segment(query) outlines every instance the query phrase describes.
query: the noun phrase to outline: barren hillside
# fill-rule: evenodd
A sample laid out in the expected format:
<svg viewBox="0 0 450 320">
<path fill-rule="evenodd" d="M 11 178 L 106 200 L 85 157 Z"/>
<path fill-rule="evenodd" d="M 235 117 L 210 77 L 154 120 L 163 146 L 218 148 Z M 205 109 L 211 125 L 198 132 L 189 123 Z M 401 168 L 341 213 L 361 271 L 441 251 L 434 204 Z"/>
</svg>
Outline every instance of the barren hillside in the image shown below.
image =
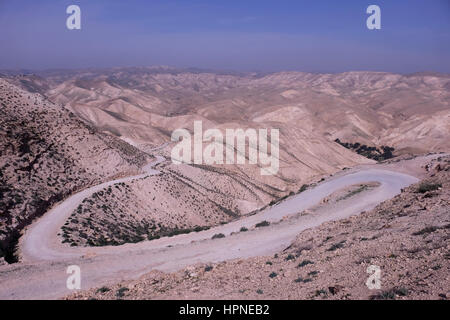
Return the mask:
<svg viewBox="0 0 450 320">
<path fill-rule="evenodd" d="M 41 94 L 54 103 L 41 100 L 56 110 L 71 110 L 64 119 L 60 117 L 59 127 L 66 122 L 82 125 L 78 118 L 83 119 L 90 134 L 103 141 L 118 143 L 111 135 L 115 135 L 124 141 L 119 149 L 135 150 L 127 142 L 146 152 L 170 141 L 171 132 L 183 127 L 192 132 L 194 121 L 202 120 L 204 130 L 214 128 L 224 131 L 228 128 L 280 129 L 280 169 L 274 176 L 262 176 L 258 165 L 175 165 L 166 163 L 160 166 L 163 173 L 108 188 L 88 199 L 74 212 L 61 231 L 61 241 L 74 246 L 120 244 L 198 230 L 233 220 L 262 208 L 272 201 L 296 192 L 305 184 L 336 172 L 346 167 L 373 162 L 365 157 L 379 160 L 397 154 L 449 150 L 450 120 L 450 79 L 447 75 L 431 74 L 402 75 L 373 72 L 351 72 L 339 74 L 313 74 L 297 72 L 285 72 L 265 75 L 255 74 L 231 74 L 152 67 L 148 68 L 120 68 L 99 70 L 49 71 L 34 75 L 9 76 L 9 81 L 33 93 L 28 94 L 33 100 Z M 85 133 L 79 132 L 79 136 L 60 136 L 61 146 L 77 146 L 71 141 L 82 142 L 82 151 L 77 149 L 69 158 L 65 153 L 63 159 L 77 159 L 90 175 L 88 181 L 74 185 L 64 180 L 64 186 L 71 191 L 119 173 L 132 172 L 116 165 L 123 155 L 107 155 L 113 160 L 101 161 L 97 157 L 106 157 L 96 148 L 85 150 L 91 143 L 84 144 Z M 169 161 L 172 144 L 160 151 Z M 51 187 L 58 182 L 42 170 Z M 16 134 L 13 138 L 15 144 L 21 143 Z M 41 135 L 33 130 L 28 136 Z M 10 170 L 18 170 L 14 164 Z M 7 107 L 14 106 L 10 100 Z M 69 193 L 65 191 L 58 199 Z M 31 119 L 30 125 L 37 121 Z"/>
<path fill-rule="evenodd" d="M 450 147 L 447 137 L 450 130 L 450 79 L 448 75 L 423 73 L 404 75 L 376 72 L 350 72 L 338 74 L 316 74 L 297 72 L 284 72 L 266 75 L 254 74 L 229 74 L 153 67 L 147 68 L 121 68 L 101 70 L 81 70 L 69 72 L 45 72 L 37 76 L 16 77 L 15 81 L 26 87 L 46 94 L 52 101 L 63 104 L 89 122 L 104 130 L 138 141 L 159 144 L 170 136 L 171 129 L 190 125 L 193 118 L 207 120 L 214 125 L 236 123 L 251 127 L 258 123 L 264 125 L 272 123 L 294 129 L 304 129 L 333 141 L 338 138 L 345 142 L 357 142 L 373 146 L 388 145 L 397 149 L 397 153 L 439 151 Z"/>
<path fill-rule="evenodd" d="M 138 172 L 141 166 L 147 163 L 148 158 L 144 153 L 114 137 L 97 131 L 94 127 L 87 125 L 66 109 L 50 102 L 40 95 L 24 91 L 0 78 L 0 186 L 0 259 L 4 258 L 10 262 L 14 261 L 14 246 L 22 230 L 35 218 L 45 213 L 52 204 L 61 200 L 71 193 L 84 187 L 120 176 L 124 176 Z"/>
<path fill-rule="evenodd" d="M 439 158 L 422 168 L 425 179 L 405 189 L 400 195 L 379 205 L 375 209 L 350 218 L 328 223 L 302 232 L 292 244 L 274 256 L 243 259 L 213 264 L 192 266 L 175 273 L 152 272 L 136 280 L 110 285 L 71 295 L 68 299 L 446 299 L 450 298 L 449 239 L 450 222 L 449 215 L 450 160 L 448 156 Z M 370 264 L 381 268 L 381 289 L 369 290 L 366 284 L 370 274 L 366 272 Z M 341 201 L 341 194 L 327 201 Z M 347 197 L 355 195 L 353 190 Z"/>
</svg>

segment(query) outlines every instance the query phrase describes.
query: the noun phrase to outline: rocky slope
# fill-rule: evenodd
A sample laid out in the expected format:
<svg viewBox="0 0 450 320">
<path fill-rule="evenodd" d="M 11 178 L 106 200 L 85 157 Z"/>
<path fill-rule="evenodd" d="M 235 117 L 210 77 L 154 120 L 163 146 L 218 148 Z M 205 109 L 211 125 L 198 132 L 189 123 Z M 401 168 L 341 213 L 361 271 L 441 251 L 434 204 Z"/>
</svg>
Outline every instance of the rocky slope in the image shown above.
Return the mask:
<svg viewBox="0 0 450 320">
<path fill-rule="evenodd" d="M 213 226 L 228 222 L 251 212 L 283 194 L 282 190 L 260 183 L 250 181 L 247 177 L 222 169 L 216 169 L 206 166 L 166 165 L 158 168 L 163 173 L 156 176 L 148 176 L 142 179 L 136 179 L 128 183 L 120 183 L 96 193 L 84 200 L 74 212 L 62 228 L 61 236 L 64 243 L 68 243 L 72 246 L 86 246 L 119 245 L 125 243 L 135 242 L 203 230 Z"/>
<path fill-rule="evenodd" d="M 148 159 L 147 155 L 113 136 L 98 132 L 95 128 L 82 122 L 77 116 L 65 109 L 50 102 L 38 93 L 31 93 L 18 88 L 4 79 L 0 79 L 0 224 L 0 259 L 15 262 L 14 247 L 22 229 L 28 225 L 32 220 L 46 212 L 53 203 L 61 200 L 71 193 L 84 187 L 117 177 L 139 172 L 141 166 L 147 163 Z"/>
<path fill-rule="evenodd" d="M 450 79 L 447 75 L 431 74 L 400 75 L 372 72 L 353 72 L 338 74 L 312 74 L 297 72 L 285 72 L 265 75 L 255 74 L 232 74 L 150 67 L 146 68 L 120 68 L 97 70 L 48 71 L 33 75 L 10 76 L 9 81 L 31 92 L 37 92 L 57 104 L 63 105 L 98 131 L 116 136 L 146 152 L 170 140 L 171 133 L 176 129 L 185 128 L 192 132 L 194 121 L 203 120 L 203 130 L 217 128 L 223 132 L 228 128 L 275 128 L 280 130 L 280 168 L 275 176 L 262 176 L 258 165 L 162 165 L 163 174 L 104 190 L 93 199 L 88 199 L 72 215 L 61 232 L 61 240 L 72 245 L 99 245 L 131 242 L 208 227 L 229 221 L 263 207 L 271 201 L 297 191 L 305 184 L 348 167 L 374 162 L 361 155 L 374 154 L 373 159 L 382 160 L 385 154 L 418 153 L 426 151 L 449 150 L 450 120 Z M 342 146 L 350 143 L 365 146 L 360 155 Z M 169 160 L 171 147 L 175 144 L 171 144 L 162 152 Z M 92 156 L 87 153 L 80 158 Z"/>
<path fill-rule="evenodd" d="M 164 168 L 163 177 L 152 177 L 103 191 L 100 197 L 86 200 L 85 204 L 74 213 L 61 232 L 62 241 L 75 245 L 86 245 L 117 244 L 136 241 L 215 225 L 226 222 L 265 206 L 271 201 L 296 191 L 304 184 L 318 177 L 331 174 L 344 168 L 371 161 L 350 151 L 307 127 L 295 126 L 281 122 L 276 119 L 254 120 L 244 111 L 250 102 L 245 102 L 236 110 L 236 98 L 244 93 L 243 85 L 247 83 L 252 89 L 255 85 L 250 82 L 258 80 L 254 77 L 181 71 L 170 69 L 134 68 L 130 69 L 91 70 L 62 73 L 48 73 L 37 76 L 19 76 L 10 80 L 25 88 L 40 92 L 56 103 L 64 105 L 86 121 L 100 130 L 117 135 L 122 139 L 144 150 L 150 150 L 155 146 L 170 141 L 170 135 L 175 129 L 186 128 L 192 132 L 195 120 L 203 120 L 203 129 L 216 128 L 223 132 L 229 128 L 275 128 L 280 130 L 280 168 L 277 174 L 272 176 L 262 176 L 257 165 L 231 165 L 171 166 Z M 253 94 L 257 96 L 265 85 L 258 85 Z M 170 159 L 171 144 L 163 153 Z M 262 104 L 264 100 L 260 99 L 254 103 Z M 252 106 L 253 113 L 259 109 Z"/>
<path fill-rule="evenodd" d="M 154 271 L 135 281 L 122 282 L 112 286 L 98 288 L 72 295 L 69 299 L 346 299 L 448 299 L 450 295 L 450 249 L 449 245 L 450 229 L 449 203 L 450 189 L 450 157 L 444 156 L 424 166 L 422 175 L 427 177 L 419 183 L 406 188 L 401 194 L 370 211 L 351 218 L 325 224 L 301 233 L 291 245 L 274 256 L 232 261 L 216 264 L 191 266 L 179 272 L 167 274 Z M 371 264 L 381 268 L 381 288 L 370 290 L 366 285 L 369 275 L 366 270 Z"/>
<path fill-rule="evenodd" d="M 262 208 L 275 200 L 297 191 L 305 184 L 331 174 L 343 168 L 372 161 L 351 152 L 335 143 L 329 149 L 319 141 L 294 140 L 286 142 L 280 152 L 280 171 L 274 176 L 262 176 L 258 165 L 177 165 L 170 163 L 169 147 L 161 151 L 169 161 L 158 168 L 163 174 L 133 181 L 102 190 L 99 194 L 85 200 L 66 223 L 61 232 L 62 241 L 71 245 L 102 245 L 111 244 L 116 245 L 126 242 L 133 242 L 206 228 L 233 220 Z"/>
</svg>

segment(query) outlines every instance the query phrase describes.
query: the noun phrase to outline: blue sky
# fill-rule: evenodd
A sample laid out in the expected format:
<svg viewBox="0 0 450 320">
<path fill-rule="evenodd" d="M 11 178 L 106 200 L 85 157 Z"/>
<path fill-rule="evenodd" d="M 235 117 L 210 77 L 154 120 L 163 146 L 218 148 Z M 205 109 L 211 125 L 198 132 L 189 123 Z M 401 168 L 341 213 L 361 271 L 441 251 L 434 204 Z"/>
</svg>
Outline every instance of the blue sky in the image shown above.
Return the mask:
<svg viewBox="0 0 450 320">
<path fill-rule="evenodd" d="M 296 70 L 312 72 L 338 72 L 354 70 L 370 70 L 406 73 L 421 71 L 434 71 L 450 73 L 450 0 L 356 0 L 276 1 L 192 0 L 178 1 L 164 0 L 0 0 L 0 69 L 34 69 L 164 65 L 240 71 L 267 71 Z M 82 30 L 68 30 L 66 26 L 66 7 L 72 4 L 80 5 L 82 15 Z M 382 29 L 373 31 L 366 29 L 366 9 L 371 3 L 381 7 Z"/>
</svg>

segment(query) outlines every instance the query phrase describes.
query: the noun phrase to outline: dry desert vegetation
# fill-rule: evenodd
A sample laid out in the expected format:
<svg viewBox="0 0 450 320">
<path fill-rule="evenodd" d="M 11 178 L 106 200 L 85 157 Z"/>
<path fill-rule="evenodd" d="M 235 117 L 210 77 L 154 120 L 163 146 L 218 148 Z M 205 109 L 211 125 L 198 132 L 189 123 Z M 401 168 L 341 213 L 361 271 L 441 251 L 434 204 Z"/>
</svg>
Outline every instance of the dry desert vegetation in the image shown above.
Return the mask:
<svg viewBox="0 0 450 320">
<path fill-rule="evenodd" d="M 123 282 L 109 286 L 103 286 L 69 296 L 68 299 L 446 299 L 450 298 L 450 215 L 450 156 L 439 158 L 423 168 L 424 180 L 407 188 L 399 195 L 379 205 L 375 209 L 347 219 L 326 223 L 319 227 L 302 232 L 290 246 L 272 256 L 241 259 L 212 264 L 200 264 L 185 268 L 175 273 L 152 272 L 136 280 Z M 381 281 L 383 289 L 370 291 L 365 284 L 368 277 L 366 270 L 369 265 L 381 266 Z M 338 201 L 343 195 L 335 195 L 333 201 Z"/>
</svg>

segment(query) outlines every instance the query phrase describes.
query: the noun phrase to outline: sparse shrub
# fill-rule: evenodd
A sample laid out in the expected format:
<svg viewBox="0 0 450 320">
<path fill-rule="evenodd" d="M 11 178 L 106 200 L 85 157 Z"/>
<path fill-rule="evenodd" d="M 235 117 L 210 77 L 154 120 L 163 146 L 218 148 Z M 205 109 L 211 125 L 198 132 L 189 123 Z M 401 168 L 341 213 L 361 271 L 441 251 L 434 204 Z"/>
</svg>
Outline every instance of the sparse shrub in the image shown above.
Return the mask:
<svg viewBox="0 0 450 320">
<path fill-rule="evenodd" d="M 409 293 L 408 289 L 403 287 L 398 288 L 394 289 L 395 293 L 400 296 L 407 296 Z"/>
<path fill-rule="evenodd" d="M 125 294 L 125 292 L 129 291 L 129 289 L 125 287 L 120 288 L 116 293 L 116 296 L 120 298 L 124 296 Z"/>
<path fill-rule="evenodd" d="M 343 248 L 346 241 L 344 240 L 340 242 L 332 245 L 329 249 L 326 250 L 328 251 L 334 251 L 340 248 Z"/>
<path fill-rule="evenodd" d="M 419 193 L 425 193 L 430 191 L 434 191 L 437 190 L 443 186 L 441 184 L 437 184 L 433 183 L 422 182 L 419 186 L 416 192 Z"/>
<path fill-rule="evenodd" d="M 324 295 L 322 296 L 328 296 L 328 292 L 326 290 L 322 289 L 318 290 L 317 291 L 316 289 L 315 294 L 316 297 Z"/>
<path fill-rule="evenodd" d="M 277 277 L 278 274 L 275 272 L 273 272 L 269 274 L 270 279 L 271 278 L 273 278 Z"/>
<path fill-rule="evenodd" d="M 245 227 L 241 227 L 240 232 L 245 232 L 249 230 Z"/>
<path fill-rule="evenodd" d="M 305 283 L 312 282 L 312 279 L 308 278 L 302 279 L 304 278 L 300 277 L 296 279 L 295 278 L 294 282 L 299 283 Z"/>
<path fill-rule="evenodd" d="M 269 226 L 270 224 L 271 223 L 267 221 L 263 221 L 261 222 L 256 224 L 255 226 L 256 228 Z"/>
<path fill-rule="evenodd" d="M 435 271 L 441 269 L 441 265 L 436 265 L 431 268 L 431 269 Z"/>
<path fill-rule="evenodd" d="M 422 235 L 432 233 L 438 229 L 439 228 L 432 226 L 428 226 L 430 227 L 424 227 L 426 228 L 422 229 L 419 231 L 413 233 L 414 236 Z"/>
<path fill-rule="evenodd" d="M 309 260 L 305 260 L 301 262 L 300 262 L 297 267 L 300 268 L 310 264 L 314 264 L 315 263 Z"/>
<path fill-rule="evenodd" d="M 212 239 L 226 238 L 224 237 L 226 236 L 222 233 L 217 234 L 213 235 Z"/>
<path fill-rule="evenodd" d="M 202 226 L 204 227 L 200 226 L 196 226 L 194 229 L 195 232 L 199 232 L 202 231 L 207 230 L 211 227 L 207 226 Z"/>
<path fill-rule="evenodd" d="M 403 287 L 399 287 L 401 288 L 393 288 L 379 293 L 371 296 L 370 297 L 371 300 L 394 300 L 396 296 L 407 296 L 409 293 L 408 289 Z"/>
<path fill-rule="evenodd" d="M 299 190 L 299 193 L 301 193 L 307 190 L 308 189 L 308 185 L 307 184 L 303 184 Z"/>
<path fill-rule="evenodd" d="M 377 294 L 373 295 L 370 296 L 370 300 L 394 300 L 395 298 L 395 293 L 391 290 L 387 290 L 389 291 L 383 291 Z"/>
<path fill-rule="evenodd" d="M 208 272 L 212 270 L 214 268 L 211 266 L 206 266 L 204 270 L 206 271 L 204 272 Z"/>
<path fill-rule="evenodd" d="M 291 260 L 295 260 L 295 256 L 291 254 L 290 254 L 284 259 L 287 261 Z"/>
<path fill-rule="evenodd" d="M 100 288 L 95 292 L 98 293 L 105 293 L 111 291 L 109 290 L 112 290 L 107 287 L 104 286 Z"/>
<path fill-rule="evenodd" d="M 339 138 L 334 141 L 346 148 L 354 151 L 361 155 L 373 160 L 380 161 L 386 160 L 394 157 L 393 151 L 395 151 L 394 147 L 384 146 L 379 147 L 381 148 L 372 147 L 358 143 L 351 143 L 341 142 Z"/>
<path fill-rule="evenodd" d="M 149 234 L 147 237 L 148 240 L 155 240 L 160 238 L 160 235 L 153 235 Z"/>
</svg>

